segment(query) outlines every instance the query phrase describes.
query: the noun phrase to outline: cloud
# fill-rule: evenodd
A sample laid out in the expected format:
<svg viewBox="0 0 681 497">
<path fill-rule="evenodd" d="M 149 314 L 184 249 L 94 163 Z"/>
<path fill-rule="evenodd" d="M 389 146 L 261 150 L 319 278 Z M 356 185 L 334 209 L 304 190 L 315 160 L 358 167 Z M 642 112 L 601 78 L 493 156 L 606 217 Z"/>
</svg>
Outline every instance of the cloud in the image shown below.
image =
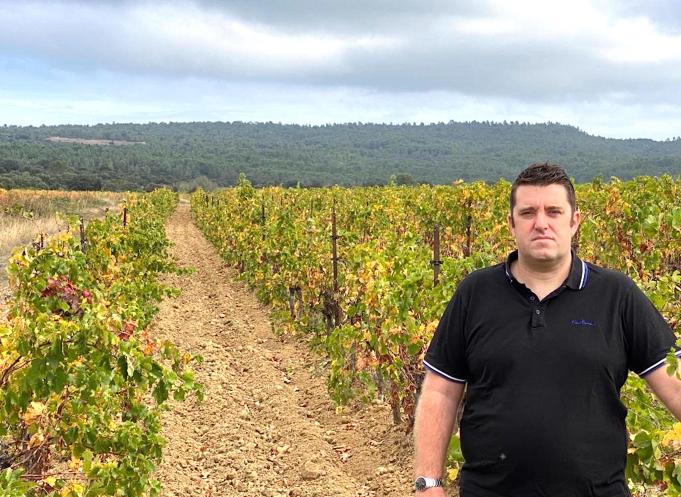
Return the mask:
<svg viewBox="0 0 681 497">
<path fill-rule="evenodd" d="M 229 80 L 281 78 L 295 80 L 309 72 L 327 73 L 339 68 L 346 53 L 368 53 L 395 45 L 397 41 L 387 36 L 368 34 L 353 36 L 341 36 L 331 33 L 315 32 L 286 33 L 258 23 L 247 23 L 234 17 L 203 11 L 195 4 L 132 4 L 30 3 L 7 5 L 0 11 L 7 27 L 0 34 L 0 47 L 16 55 L 46 60 L 78 70 L 103 68 L 108 70 L 171 76 L 199 76 Z"/>
<path fill-rule="evenodd" d="M 101 69 L 166 77 L 201 77 L 233 82 L 251 81 L 350 86 L 387 91 L 425 91 L 442 90 L 532 100 L 598 99 L 608 94 L 625 93 L 651 97 L 646 88 L 659 87 L 664 94 L 681 80 L 681 33 L 663 32 L 649 17 L 613 18 L 612 12 L 583 0 L 562 3 L 527 0 L 523 2 L 487 1 L 470 8 L 470 2 L 427 1 L 423 2 L 318 2 L 298 0 L 279 4 L 261 1 L 132 3 L 30 2 L 3 5 L 7 29 L 0 34 L 0 45 L 4 51 L 81 71 Z"/>
<path fill-rule="evenodd" d="M 92 112 L 113 112 L 107 101 L 143 103 L 142 95 L 156 103 L 145 110 L 147 116 L 164 107 L 177 109 L 176 115 L 189 115 L 192 100 L 240 115 L 250 114 L 238 93 L 251 100 L 252 115 L 289 116 L 312 116 L 314 109 L 327 121 L 423 116 L 445 121 L 477 112 L 479 121 L 500 116 L 510 120 L 571 118 L 571 124 L 596 123 L 599 129 L 616 126 L 613 116 L 639 116 L 637 122 L 653 122 L 646 112 L 654 112 L 666 126 L 676 122 L 672 115 L 681 105 L 681 14 L 675 0 L 608 0 L 549 2 L 538 0 L 483 0 L 476 2 L 457 0 L 350 0 L 342 1 L 290 0 L 280 2 L 259 0 L 95 1 L 28 1 L 1 1 L 0 61 L 6 93 L 13 87 L 25 104 L 31 96 L 15 89 L 22 85 L 35 93 L 50 91 L 59 98 L 72 98 L 76 87 L 86 99 L 77 100 Z M 590 115 L 600 110 L 612 114 L 608 119 Z M 343 109 L 353 109 L 358 118 Z"/>
</svg>

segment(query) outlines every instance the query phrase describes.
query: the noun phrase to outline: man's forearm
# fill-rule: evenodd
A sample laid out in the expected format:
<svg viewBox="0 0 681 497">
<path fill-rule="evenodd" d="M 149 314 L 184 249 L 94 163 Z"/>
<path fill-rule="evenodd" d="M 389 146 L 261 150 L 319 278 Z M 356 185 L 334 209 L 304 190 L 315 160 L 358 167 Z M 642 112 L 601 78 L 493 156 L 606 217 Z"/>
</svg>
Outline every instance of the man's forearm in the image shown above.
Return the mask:
<svg viewBox="0 0 681 497">
<path fill-rule="evenodd" d="M 415 474 L 430 477 L 442 477 L 444 463 L 449 442 L 456 419 L 456 414 L 463 387 L 458 388 L 453 392 L 446 392 L 433 388 L 428 388 L 428 384 L 424 382 L 424 388 L 419 400 L 417 407 L 414 430 L 415 442 Z"/>
<path fill-rule="evenodd" d="M 644 378 L 653 391 L 657 396 L 665 405 L 672 414 L 681 422 L 681 380 L 674 375 L 670 376 L 664 367 L 661 367 L 648 374 Z"/>
</svg>

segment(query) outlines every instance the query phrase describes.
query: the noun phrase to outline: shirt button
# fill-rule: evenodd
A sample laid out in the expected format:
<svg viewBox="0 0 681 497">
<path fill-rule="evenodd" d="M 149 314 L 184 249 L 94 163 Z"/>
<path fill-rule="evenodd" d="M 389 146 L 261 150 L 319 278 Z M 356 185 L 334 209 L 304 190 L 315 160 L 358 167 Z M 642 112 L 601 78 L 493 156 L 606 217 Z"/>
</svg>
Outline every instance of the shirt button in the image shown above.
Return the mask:
<svg viewBox="0 0 681 497">
<path fill-rule="evenodd" d="M 538 316 L 539 315 L 541 314 L 541 311 L 538 309 L 536 309 L 535 312 Z"/>
<path fill-rule="evenodd" d="M 530 296 L 530 300 L 533 301 L 535 300 L 535 297 L 534 296 Z"/>
</svg>

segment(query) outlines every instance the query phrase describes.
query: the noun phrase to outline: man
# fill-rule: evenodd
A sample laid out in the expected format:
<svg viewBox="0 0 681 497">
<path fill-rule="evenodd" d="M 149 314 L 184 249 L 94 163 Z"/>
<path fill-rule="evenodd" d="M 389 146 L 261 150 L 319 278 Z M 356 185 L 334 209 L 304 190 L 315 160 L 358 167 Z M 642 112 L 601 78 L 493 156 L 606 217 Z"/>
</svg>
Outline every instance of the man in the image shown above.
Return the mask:
<svg viewBox="0 0 681 497">
<path fill-rule="evenodd" d="M 471 273 L 460 284 L 443 315 L 425 357 L 426 374 L 416 413 L 415 430 L 417 493 L 426 497 L 447 495 L 441 485 L 445 455 L 462 394 L 467 384 L 467 398 L 459 429 L 465 462 L 461 472 L 460 497 L 629 497 L 624 475 L 627 444 L 625 425 L 626 411 L 618 396 L 630 370 L 640 374 L 675 416 L 681 419 L 681 381 L 666 374 L 665 357 L 675 343 L 674 334 L 659 313 L 631 280 L 622 274 L 583 262 L 571 249 L 571 240 L 582 218 L 577 209 L 574 188 L 564 170 L 553 164 L 534 164 L 522 172 L 512 186 L 508 224 L 518 246 L 505 263 Z"/>
</svg>

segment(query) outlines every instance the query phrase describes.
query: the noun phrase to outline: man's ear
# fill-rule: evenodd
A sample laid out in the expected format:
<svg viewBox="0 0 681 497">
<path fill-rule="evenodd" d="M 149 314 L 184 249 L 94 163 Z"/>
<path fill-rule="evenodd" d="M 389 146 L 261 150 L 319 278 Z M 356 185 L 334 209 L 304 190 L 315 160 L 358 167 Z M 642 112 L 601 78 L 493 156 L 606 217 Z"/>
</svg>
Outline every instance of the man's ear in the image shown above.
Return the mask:
<svg viewBox="0 0 681 497">
<path fill-rule="evenodd" d="M 510 232 L 515 238 L 515 225 L 512 213 L 509 213 L 507 217 L 507 220 Z"/>
<path fill-rule="evenodd" d="M 581 222 L 581 213 L 578 209 L 573 213 L 571 221 L 571 231 L 573 236 L 574 236 Z"/>
</svg>

